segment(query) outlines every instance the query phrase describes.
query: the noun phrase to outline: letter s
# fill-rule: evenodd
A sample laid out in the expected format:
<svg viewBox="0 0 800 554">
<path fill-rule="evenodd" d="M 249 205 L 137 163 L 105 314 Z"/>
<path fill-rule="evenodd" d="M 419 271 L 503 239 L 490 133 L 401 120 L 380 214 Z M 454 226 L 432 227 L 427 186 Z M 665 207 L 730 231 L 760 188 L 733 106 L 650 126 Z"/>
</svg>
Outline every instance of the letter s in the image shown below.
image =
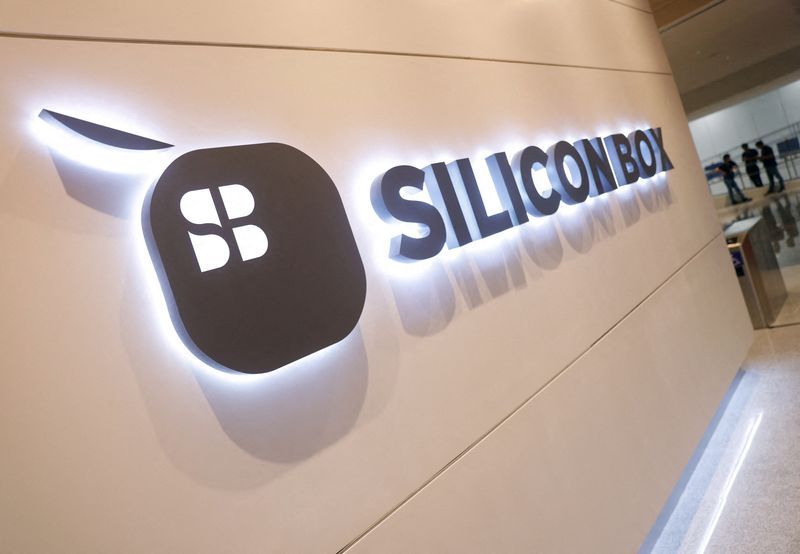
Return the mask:
<svg viewBox="0 0 800 554">
<path fill-rule="evenodd" d="M 393 222 L 417 223 L 428 227 L 428 235 L 421 237 L 413 237 L 403 234 L 395 236 L 391 241 L 390 256 L 400 261 L 411 261 L 427 259 L 437 255 L 442 249 L 446 240 L 446 229 L 441 215 L 435 207 L 427 203 L 403 198 L 400 194 L 401 189 L 408 186 L 422 191 L 426 172 L 413 166 L 395 166 L 374 181 L 371 192 L 371 201 L 376 212 L 384 221 Z"/>
</svg>

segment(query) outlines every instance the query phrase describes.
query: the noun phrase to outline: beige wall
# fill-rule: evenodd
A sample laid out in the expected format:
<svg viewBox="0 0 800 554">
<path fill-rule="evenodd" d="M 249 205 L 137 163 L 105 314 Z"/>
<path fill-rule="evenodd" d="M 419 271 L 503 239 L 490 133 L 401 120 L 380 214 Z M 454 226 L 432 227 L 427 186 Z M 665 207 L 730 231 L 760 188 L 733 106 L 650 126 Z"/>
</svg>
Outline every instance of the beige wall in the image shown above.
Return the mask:
<svg viewBox="0 0 800 554">
<path fill-rule="evenodd" d="M 0 539 L 3 552 L 333 552 L 352 544 L 352 552 L 633 551 L 644 538 L 744 356 L 751 334 L 679 100 L 646 2 L 548 0 L 501 2 L 314 3 L 229 1 L 221 14 L 204 2 L 138 2 L 125 6 L 89 2 L 0 2 L 0 72 L 7 77 L 0 84 L 0 232 L 3 347 L 0 352 L 0 443 L 4 445 L 0 490 Z M 140 199 L 161 167 L 181 152 L 203 147 L 270 141 L 292 144 L 318 160 L 339 187 L 368 273 L 367 303 L 356 333 L 335 347 L 261 378 L 229 379 L 194 362 L 177 345 L 141 244 Z M 620 130 L 661 125 L 675 169 L 667 178 L 640 184 L 403 271 L 386 262 L 387 233 L 367 202 L 372 179 L 397 163 L 423 164 Z M 42 107 L 139 132 L 177 145 L 145 175 L 107 174 L 63 158 L 40 141 L 31 124 Z"/>
</svg>

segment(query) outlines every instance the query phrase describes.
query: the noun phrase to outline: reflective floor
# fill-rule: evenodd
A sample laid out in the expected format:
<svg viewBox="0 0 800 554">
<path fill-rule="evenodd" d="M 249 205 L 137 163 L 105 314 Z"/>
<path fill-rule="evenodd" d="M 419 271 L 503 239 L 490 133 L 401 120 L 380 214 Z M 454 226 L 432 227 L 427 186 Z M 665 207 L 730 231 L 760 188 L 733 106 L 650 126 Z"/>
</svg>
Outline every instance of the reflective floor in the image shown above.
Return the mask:
<svg viewBox="0 0 800 554">
<path fill-rule="evenodd" d="M 756 331 L 754 343 L 742 368 L 682 480 L 666 509 L 641 551 L 647 553 L 800 553 L 800 324 Z"/>
<path fill-rule="evenodd" d="M 756 331 L 753 345 L 739 373 L 651 533 L 639 554 L 738 553 L 800 554 L 800 229 L 800 181 L 793 181 L 784 193 L 762 196 L 764 191 L 746 191 L 754 202 L 717 210 L 724 228 L 735 221 L 760 216 L 764 218 L 789 296 L 771 328 Z"/>
<path fill-rule="evenodd" d="M 800 231 L 798 227 L 800 216 L 800 181 L 787 182 L 787 191 L 780 193 L 761 197 L 764 190 L 758 191 L 747 189 L 746 194 L 754 198 L 752 202 L 718 210 L 718 215 L 724 228 L 736 221 L 761 216 L 767 224 L 773 249 L 777 258 L 788 294 L 787 299 L 772 326 L 792 325 L 800 323 Z"/>
</svg>

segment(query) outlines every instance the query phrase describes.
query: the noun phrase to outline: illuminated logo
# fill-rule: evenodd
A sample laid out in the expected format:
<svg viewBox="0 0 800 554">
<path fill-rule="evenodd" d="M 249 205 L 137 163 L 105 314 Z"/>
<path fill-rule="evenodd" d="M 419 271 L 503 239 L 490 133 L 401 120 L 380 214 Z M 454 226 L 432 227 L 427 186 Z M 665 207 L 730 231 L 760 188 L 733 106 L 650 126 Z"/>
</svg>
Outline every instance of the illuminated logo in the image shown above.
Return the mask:
<svg viewBox="0 0 800 554">
<path fill-rule="evenodd" d="M 366 281 L 363 265 L 339 194 L 329 175 L 310 157 L 289 145 L 269 143 L 196 150 L 183 155 L 171 163 L 156 183 L 144 207 L 143 225 L 175 325 L 187 345 L 200 357 L 211 364 L 247 373 L 264 373 L 286 365 L 344 339 L 355 328 L 365 303 Z"/>
<path fill-rule="evenodd" d="M 196 150 L 179 156 L 164 171 L 144 202 L 142 227 L 174 326 L 186 346 L 199 358 L 216 367 L 247 373 L 267 373 L 339 342 L 352 332 L 361 316 L 366 294 L 366 277 L 356 243 L 335 184 L 319 164 L 299 150 L 285 144 L 269 143 Z M 117 149 L 127 151 L 159 151 L 172 145 L 44 109 L 39 118 L 51 125 L 46 130 L 58 133 L 50 145 L 74 145 L 75 135 L 90 139 L 93 144 L 111 148 L 93 155 L 115 154 Z"/>
<path fill-rule="evenodd" d="M 189 349 L 211 365 L 247 373 L 266 373 L 337 343 L 353 331 L 362 313 L 366 294 L 365 271 L 337 188 L 322 167 L 300 150 L 284 144 L 266 143 L 190 151 L 174 160 L 161 175 L 144 203 L 142 227 L 176 329 Z M 433 258 L 447 245 L 451 250 L 528 222 L 532 218 L 552 215 L 564 204 L 577 204 L 673 169 L 659 128 L 569 142 L 560 140 L 546 150 L 531 145 L 511 156 L 500 151 L 484 159 L 502 210 L 489 214 L 471 160 L 433 163 L 424 168 L 402 165 L 390 169 L 374 181 L 370 195 L 377 214 L 389 223 L 411 226 L 415 232 L 398 233 L 391 242 L 390 257 L 406 262 Z M 43 109 L 40 118 L 97 142 L 120 150 L 167 150 L 171 145 Z M 404 189 L 427 191 L 430 201 L 401 195 Z"/>
<path fill-rule="evenodd" d="M 504 151 L 485 158 L 493 185 L 503 207 L 501 212 L 488 214 L 471 161 L 466 157 L 450 163 L 436 162 L 423 169 L 406 165 L 394 167 L 374 181 L 371 194 L 373 206 L 380 217 L 391 224 L 408 224 L 423 229 L 422 233 L 396 235 L 391 241 L 390 256 L 398 261 L 411 262 L 431 258 L 440 253 L 445 246 L 456 248 L 528 222 L 530 217 L 542 217 L 554 214 L 562 204 L 579 204 L 591 197 L 602 195 L 674 168 L 664 147 L 661 128 L 634 131 L 627 136 L 621 134 L 583 139 L 574 143 L 559 141 L 545 151 L 536 146 L 528 146 L 510 158 Z M 427 189 L 432 203 L 401 196 L 401 191 L 407 188 L 419 191 Z M 549 186 L 543 187 L 533 179 L 537 170 L 544 170 Z"/>
</svg>

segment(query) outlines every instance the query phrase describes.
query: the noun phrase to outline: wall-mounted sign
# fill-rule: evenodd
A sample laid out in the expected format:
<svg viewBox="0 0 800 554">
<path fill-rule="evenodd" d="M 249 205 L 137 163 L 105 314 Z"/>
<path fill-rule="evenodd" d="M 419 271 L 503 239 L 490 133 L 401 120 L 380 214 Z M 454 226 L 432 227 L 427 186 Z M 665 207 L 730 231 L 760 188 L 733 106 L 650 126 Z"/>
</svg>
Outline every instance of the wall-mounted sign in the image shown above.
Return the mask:
<svg viewBox="0 0 800 554">
<path fill-rule="evenodd" d="M 180 156 L 162 174 L 144 205 L 143 226 L 176 327 L 191 349 L 206 360 L 240 372 L 264 374 L 341 341 L 354 329 L 361 315 L 366 295 L 365 271 L 340 197 L 331 178 L 313 159 L 289 145 L 271 143 L 198 150 Z"/>
<path fill-rule="evenodd" d="M 546 152 L 536 146 L 528 146 L 510 158 L 504 151 L 485 158 L 494 187 L 503 207 L 502 211 L 488 215 L 471 162 L 467 157 L 450 163 L 436 162 L 423 169 L 405 165 L 391 168 L 374 182 L 371 197 L 376 212 L 387 222 L 415 224 L 424 228 L 424 236 L 398 234 L 393 238 L 390 247 L 390 256 L 401 261 L 418 261 L 436 256 L 444 247 L 455 248 L 528 222 L 530 217 L 540 217 L 554 214 L 561 204 L 579 204 L 594 196 L 598 196 L 674 168 L 664 148 L 661 128 L 634 131 L 627 136 L 620 134 L 585 139 L 572 143 L 565 141 L 555 142 Z M 406 187 L 419 190 L 427 188 L 433 203 L 402 197 L 401 192 Z M 545 169 L 549 185 L 547 193 L 533 180 L 536 167 Z"/>
<path fill-rule="evenodd" d="M 142 226 L 175 329 L 191 352 L 211 365 L 246 373 L 267 373 L 341 341 L 356 327 L 366 298 L 366 273 L 336 185 L 322 167 L 301 151 L 285 144 L 269 143 L 196 150 L 177 157 L 157 180 L 144 203 Z M 415 225 L 423 230 L 417 235 L 399 234 L 391 241 L 390 256 L 405 262 L 435 257 L 446 246 L 456 248 L 559 210 L 560 204 L 575 204 L 673 168 L 665 149 L 660 128 L 576 141 L 559 141 L 546 151 L 532 145 L 510 157 L 502 151 L 485 159 L 503 210 L 489 215 L 471 161 L 465 157 L 448 164 L 439 161 L 421 169 L 406 165 L 393 167 L 376 179 L 371 191 L 373 205 L 383 220 Z M 98 142 L 118 148 L 137 150 L 164 149 L 171 145 L 43 109 L 41 118 Z M 403 197 L 402 189 L 428 190 L 431 202 Z M 536 168 L 544 169 L 551 187 L 548 191 L 533 180 Z"/>
</svg>

